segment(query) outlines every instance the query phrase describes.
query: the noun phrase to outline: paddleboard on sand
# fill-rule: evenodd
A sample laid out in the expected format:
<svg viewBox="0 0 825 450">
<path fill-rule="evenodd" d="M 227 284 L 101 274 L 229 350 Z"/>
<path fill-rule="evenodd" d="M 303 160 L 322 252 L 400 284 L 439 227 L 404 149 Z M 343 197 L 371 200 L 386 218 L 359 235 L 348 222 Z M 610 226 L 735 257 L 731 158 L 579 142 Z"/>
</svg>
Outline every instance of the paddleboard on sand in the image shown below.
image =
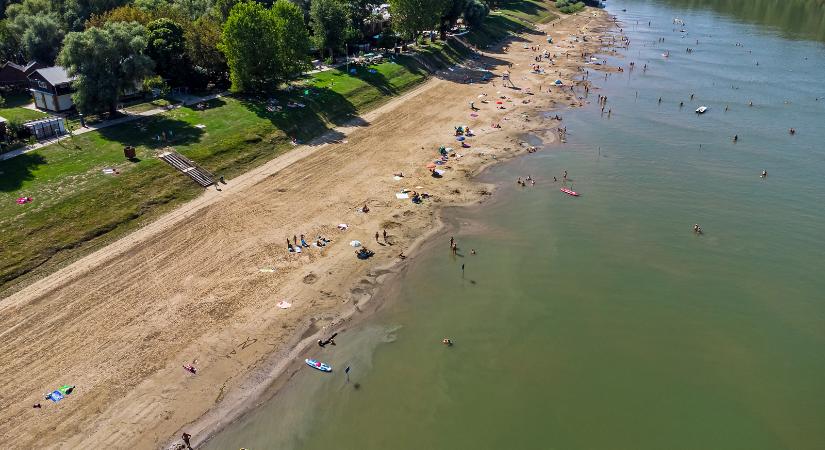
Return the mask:
<svg viewBox="0 0 825 450">
<path fill-rule="evenodd" d="M 563 188 L 560 188 L 560 191 L 571 196 L 579 196 L 579 193 L 576 192 L 571 189 L 565 187 L 561 187 Z"/>
<path fill-rule="evenodd" d="M 332 372 L 332 367 L 326 364 L 316 360 L 312 359 L 305 359 L 305 363 L 309 366 L 321 371 L 326 372 Z"/>
</svg>

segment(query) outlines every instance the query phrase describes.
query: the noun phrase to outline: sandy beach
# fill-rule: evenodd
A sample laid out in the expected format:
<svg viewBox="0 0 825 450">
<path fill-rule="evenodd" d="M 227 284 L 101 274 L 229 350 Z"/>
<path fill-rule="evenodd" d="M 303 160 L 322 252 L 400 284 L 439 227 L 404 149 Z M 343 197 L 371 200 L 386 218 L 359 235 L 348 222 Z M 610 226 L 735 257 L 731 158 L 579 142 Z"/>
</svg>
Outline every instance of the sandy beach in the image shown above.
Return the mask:
<svg viewBox="0 0 825 450">
<path fill-rule="evenodd" d="M 300 355 L 303 348 L 359 311 L 378 287 L 416 255 L 416 243 L 437 232 L 440 207 L 481 201 L 493 188 L 471 180 L 486 166 L 527 152 L 524 134 L 539 136 L 546 143 L 555 142 L 563 123 L 542 114 L 583 103 L 584 88 L 569 89 L 583 76 L 584 54 L 598 53 L 602 45 L 599 36 L 610 32 L 613 21 L 604 11 L 587 8 L 504 43 L 510 50 L 488 49 L 466 67 L 440 73 L 420 87 L 365 115 L 358 124 L 336 129 L 336 136 L 300 147 L 222 186 L 222 192 L 211 190 L 163 218 L 0 301 L 0 351 L 6 386 L 0 400 L 0 443 L 6 448 L 153 448 L 175 446 L 182 430 L 193 435 L 193 446 L 257 402 L 273 380 Z M 287 252 L 287 241 L 303 234 L 311 244 L 320 235 L 333 241 L 323 248 L 308 247 L 299 254 Z M 438 158 L 439 145 L 453 147 L 442 178 L 433 178 L 425 166 Z M 66 384 L 78 386 L 72 395 L 58 403 L 43 401 L 43 394 Z M 496 75 L 490 82 L 461 84 L 465 74 L 478 78 L 482 63 Z M 349 242 L 357 239 L 376 254 L 368 260 L 357 259 Z M 470 126 L 469 148 L 462 148 L 453 135 L 455 125 Z M 405 190 L 430 194 L 420 205 L 395 196 Z M 534 61 L 533 45 L 555 57 L 555 64 Z M 507 69 L 517 89 L 502 86 L 502 75 Z M 199 370 L 193 376 L 181 366 L 191 363 Z M 539 64 L 546 73 L 532 73 L 531 64 Z M 558 77 L 564 86 L 548 88 Z M 277 305 L 284 300 L 292 306 L 283 310 Z M 547 44 L 545 30 L 555 43 Z"/>
</svg>

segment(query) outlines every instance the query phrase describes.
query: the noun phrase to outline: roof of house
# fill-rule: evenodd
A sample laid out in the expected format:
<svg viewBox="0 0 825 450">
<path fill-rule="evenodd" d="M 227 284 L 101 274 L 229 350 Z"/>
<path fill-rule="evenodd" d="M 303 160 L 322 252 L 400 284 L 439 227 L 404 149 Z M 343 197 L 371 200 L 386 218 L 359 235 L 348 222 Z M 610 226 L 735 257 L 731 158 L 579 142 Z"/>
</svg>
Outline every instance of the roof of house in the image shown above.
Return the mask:
<svg viewBox="0 0 825 450">
<path fill-rule="evenodd" d="M 73 81 L 76 77 L 70 77 L 65 68 L 58 66 L 43 68 L 35 71 L 32 73 L 37 73 L 41 75 L 47 82 L 54 86 L 55 86 Z"/>
<path fill-rule="evenodd" d="M 8 120 L 0 116 L 0 123 L 8 122 L 6 121 Z"/>
</svg>

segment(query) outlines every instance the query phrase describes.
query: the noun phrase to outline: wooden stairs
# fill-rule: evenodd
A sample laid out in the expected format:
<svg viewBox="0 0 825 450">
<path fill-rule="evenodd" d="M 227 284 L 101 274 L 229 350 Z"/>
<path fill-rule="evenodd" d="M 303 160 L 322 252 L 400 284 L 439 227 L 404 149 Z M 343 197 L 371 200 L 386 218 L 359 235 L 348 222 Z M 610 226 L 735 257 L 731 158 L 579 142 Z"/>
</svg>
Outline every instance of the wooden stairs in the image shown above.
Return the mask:
<svg viewBox="0 0 825 450">
<path fill-rule="evenodd" d="M 176 169 L 187 175 L 198 184 L 205 188 L 216 184 L 215 178 L 212 174 L 184 156 L 174 151 L 165 151 L 158 156 L 160 158 Z"/>
</svg>

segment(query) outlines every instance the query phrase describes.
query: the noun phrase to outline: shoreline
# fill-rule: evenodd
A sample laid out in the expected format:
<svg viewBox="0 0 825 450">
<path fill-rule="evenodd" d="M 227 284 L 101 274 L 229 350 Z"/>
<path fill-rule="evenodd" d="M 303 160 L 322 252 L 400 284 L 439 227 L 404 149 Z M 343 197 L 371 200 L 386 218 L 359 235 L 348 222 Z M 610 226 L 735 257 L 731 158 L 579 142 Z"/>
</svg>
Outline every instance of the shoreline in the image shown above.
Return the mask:
<svg viewBox="0 0 825 450">
<path fill-rule="evenodd" d="M 280 354 L 272 354 L 262 366 L 270 368 L 268 376 L 259 382 L 255 392 L 245 399 L 238 398 L 224 409 L 219 405 L 196 421 L 193 428 L 190 424 L 178 430 L 178 435 L 185 431 L 197 433 L 192 438 L 192 448 L 198 448 L 206 444 L 228 427 L 243 420 L 258 409 L 278 396 L 304 365 L 301 359 L 315 345 L 316 341 L 331 333 L 342 333 L 371 319 L 388 302 L 387 291 L 396 290 L 406 273 L 416 261 L 413 255 L 406 260 L 396 260 L 381 266 L 372 268 L 370 272 L 382 272 L 383 280 L 378 281 L 371 291 L 364 294 L 365 302 L 359 303 L 336 319 L 336 321 L 306 336 L 314 327 L 312 323 L 307 324 L 301 338 L 283 359 Z M 441 205 L 436 209 L 430 230 L 416 238 L 406 251 L 414 255 L 422 247 L 432 245 L 432 239 L 448 226 L 443 217 L 446 210 L 474 207 L 480 207 L 492 200 L 500 185 L 477 180 L 491 169 L 511 162 L 527 154 L 528 137 L 541 139 L 541 151 L 551 151 L 564 143 L 556 134 L 547 134 L 551 129 L 543 129 L 511 134 L 510 138 L 520 143 L 515 152 L 495 156 L 466 175 L 468 186 L 485 189 L 482 194 L 462 202 Z M 175 436 L 171 438 L 164 447 L 169 450 L 179 450 L 183 448 L 181 440 Z M 554 104 L 547 112 L 581 106 L 575 104 L 563 109 Z M 508 45 L 521 35 L 514 35 L 506 40 Z M 540 135 L 534 131 L 544 131 Z M 360 307 L 367 304 L 367 308 Z M 601 10 L 608 17 L 607 13 Z"/>
<path fill-rule="evenodd" d="M 181 209 L 70 266 L 43 282 L 28 287 L 1 303 L 0 309 L 19 319 L 3 333 L 10 361 L 10 399 L 0 419 L 4 429 L 23 430 L 16 436 L 0 435 L 0 440 L 28 447 L 44 444 L 79 447 L 176 447 L 181 431 L 189 432 L 196 446 L 270 397 L 296 373 L 296 358 L 324 332 L 350 326 L 381 307 L 380 294 L 416 259 L 417 251 L 442 229 L 442 208 L 476 203 L 488 197 L 492 187 L 474 179 L 494 164 L 511 160 L 527 151 L 519 136 L 532 131 L 554 132 L 559 124 L 540 113 L 583 102 L 564 90 L 540 97 L 496 86 L 497 77 L 489 83 L 455 84 L 446 71 L 363 117 L 371 124 L 342 132 L 346 140 L 296 149 L 231 182 L 222 194 L 209 191 Z M 599 54 L 605 47 L 597 40 L 572 43 L 566 39 L 586 26 L 588 36 L 606 35 L 613 24 L 607 11 L 588 9 L 541 26 L 568 48 Z M 451 133 L 447 123 L 470 123 L 477 132 L 464 158 L 452 159 L 445 177 L 435 181 L 422 167 Z M 66 380 L 80 387 L 69 400 L 31 416 L 18 410 L 57 380 Z M 513 60 L 521 87 L 542 84 L 524 70 L 530 53 L 520 48 L 502 54 L 488 49 L 483 56 L 497 75 Z M 334 237 L 328 248 L 307 250 L 303 255 L 285 255 L 283 237 L 299 233 Z M 337 241 L 360 240 L 371 243 L 371 233 L 382 228 L 390 232 L 391 242 L 370 244 L 378 250 L 370 262 L 354 260 L 351 247 Z M 496 89 L 508 97 L 506 110 L 480 104 L 485 118 L 466 118 L 468 101 L 483 92 L 491 97 Z M 75 352 L 57 355 L 49 368 L 29 361 L 26 356 L 57 344 L 75 348 Z M 432 193 L 432 199 L 418 206 L 391 197 L 401 187 L 420 189 Z M 566 72 L 561 78 L 577 84 L 584 64 L 581 58 L 559 59 L 557 67 Z M 195 358 L 199 370 L 196 376 L 183 375 L 180 365 Z M 275 301 L 288 298 L 293 308 L 276 310 Z M 535 45 L 543 46 L 543 33 L 527 33 Z M 367 202 L 373 211 L 369 215 L 354 211 Z M 334 224 L 345 222 L 351 226 L 347 232 L 336 231 Z M 389 181 L 390 173 L 404 171 L 404 179 Z M 395 256 L 400 249 L 410 254 L 406 263 Z M 489 123 L 500 119 L 504 130 L 490 129 Z M 526 44 L 524 37 L 512 36 L 506 41 Z M 273 268 L 273 273 L 262 275 L 261 268 Z"/>
</svg>

